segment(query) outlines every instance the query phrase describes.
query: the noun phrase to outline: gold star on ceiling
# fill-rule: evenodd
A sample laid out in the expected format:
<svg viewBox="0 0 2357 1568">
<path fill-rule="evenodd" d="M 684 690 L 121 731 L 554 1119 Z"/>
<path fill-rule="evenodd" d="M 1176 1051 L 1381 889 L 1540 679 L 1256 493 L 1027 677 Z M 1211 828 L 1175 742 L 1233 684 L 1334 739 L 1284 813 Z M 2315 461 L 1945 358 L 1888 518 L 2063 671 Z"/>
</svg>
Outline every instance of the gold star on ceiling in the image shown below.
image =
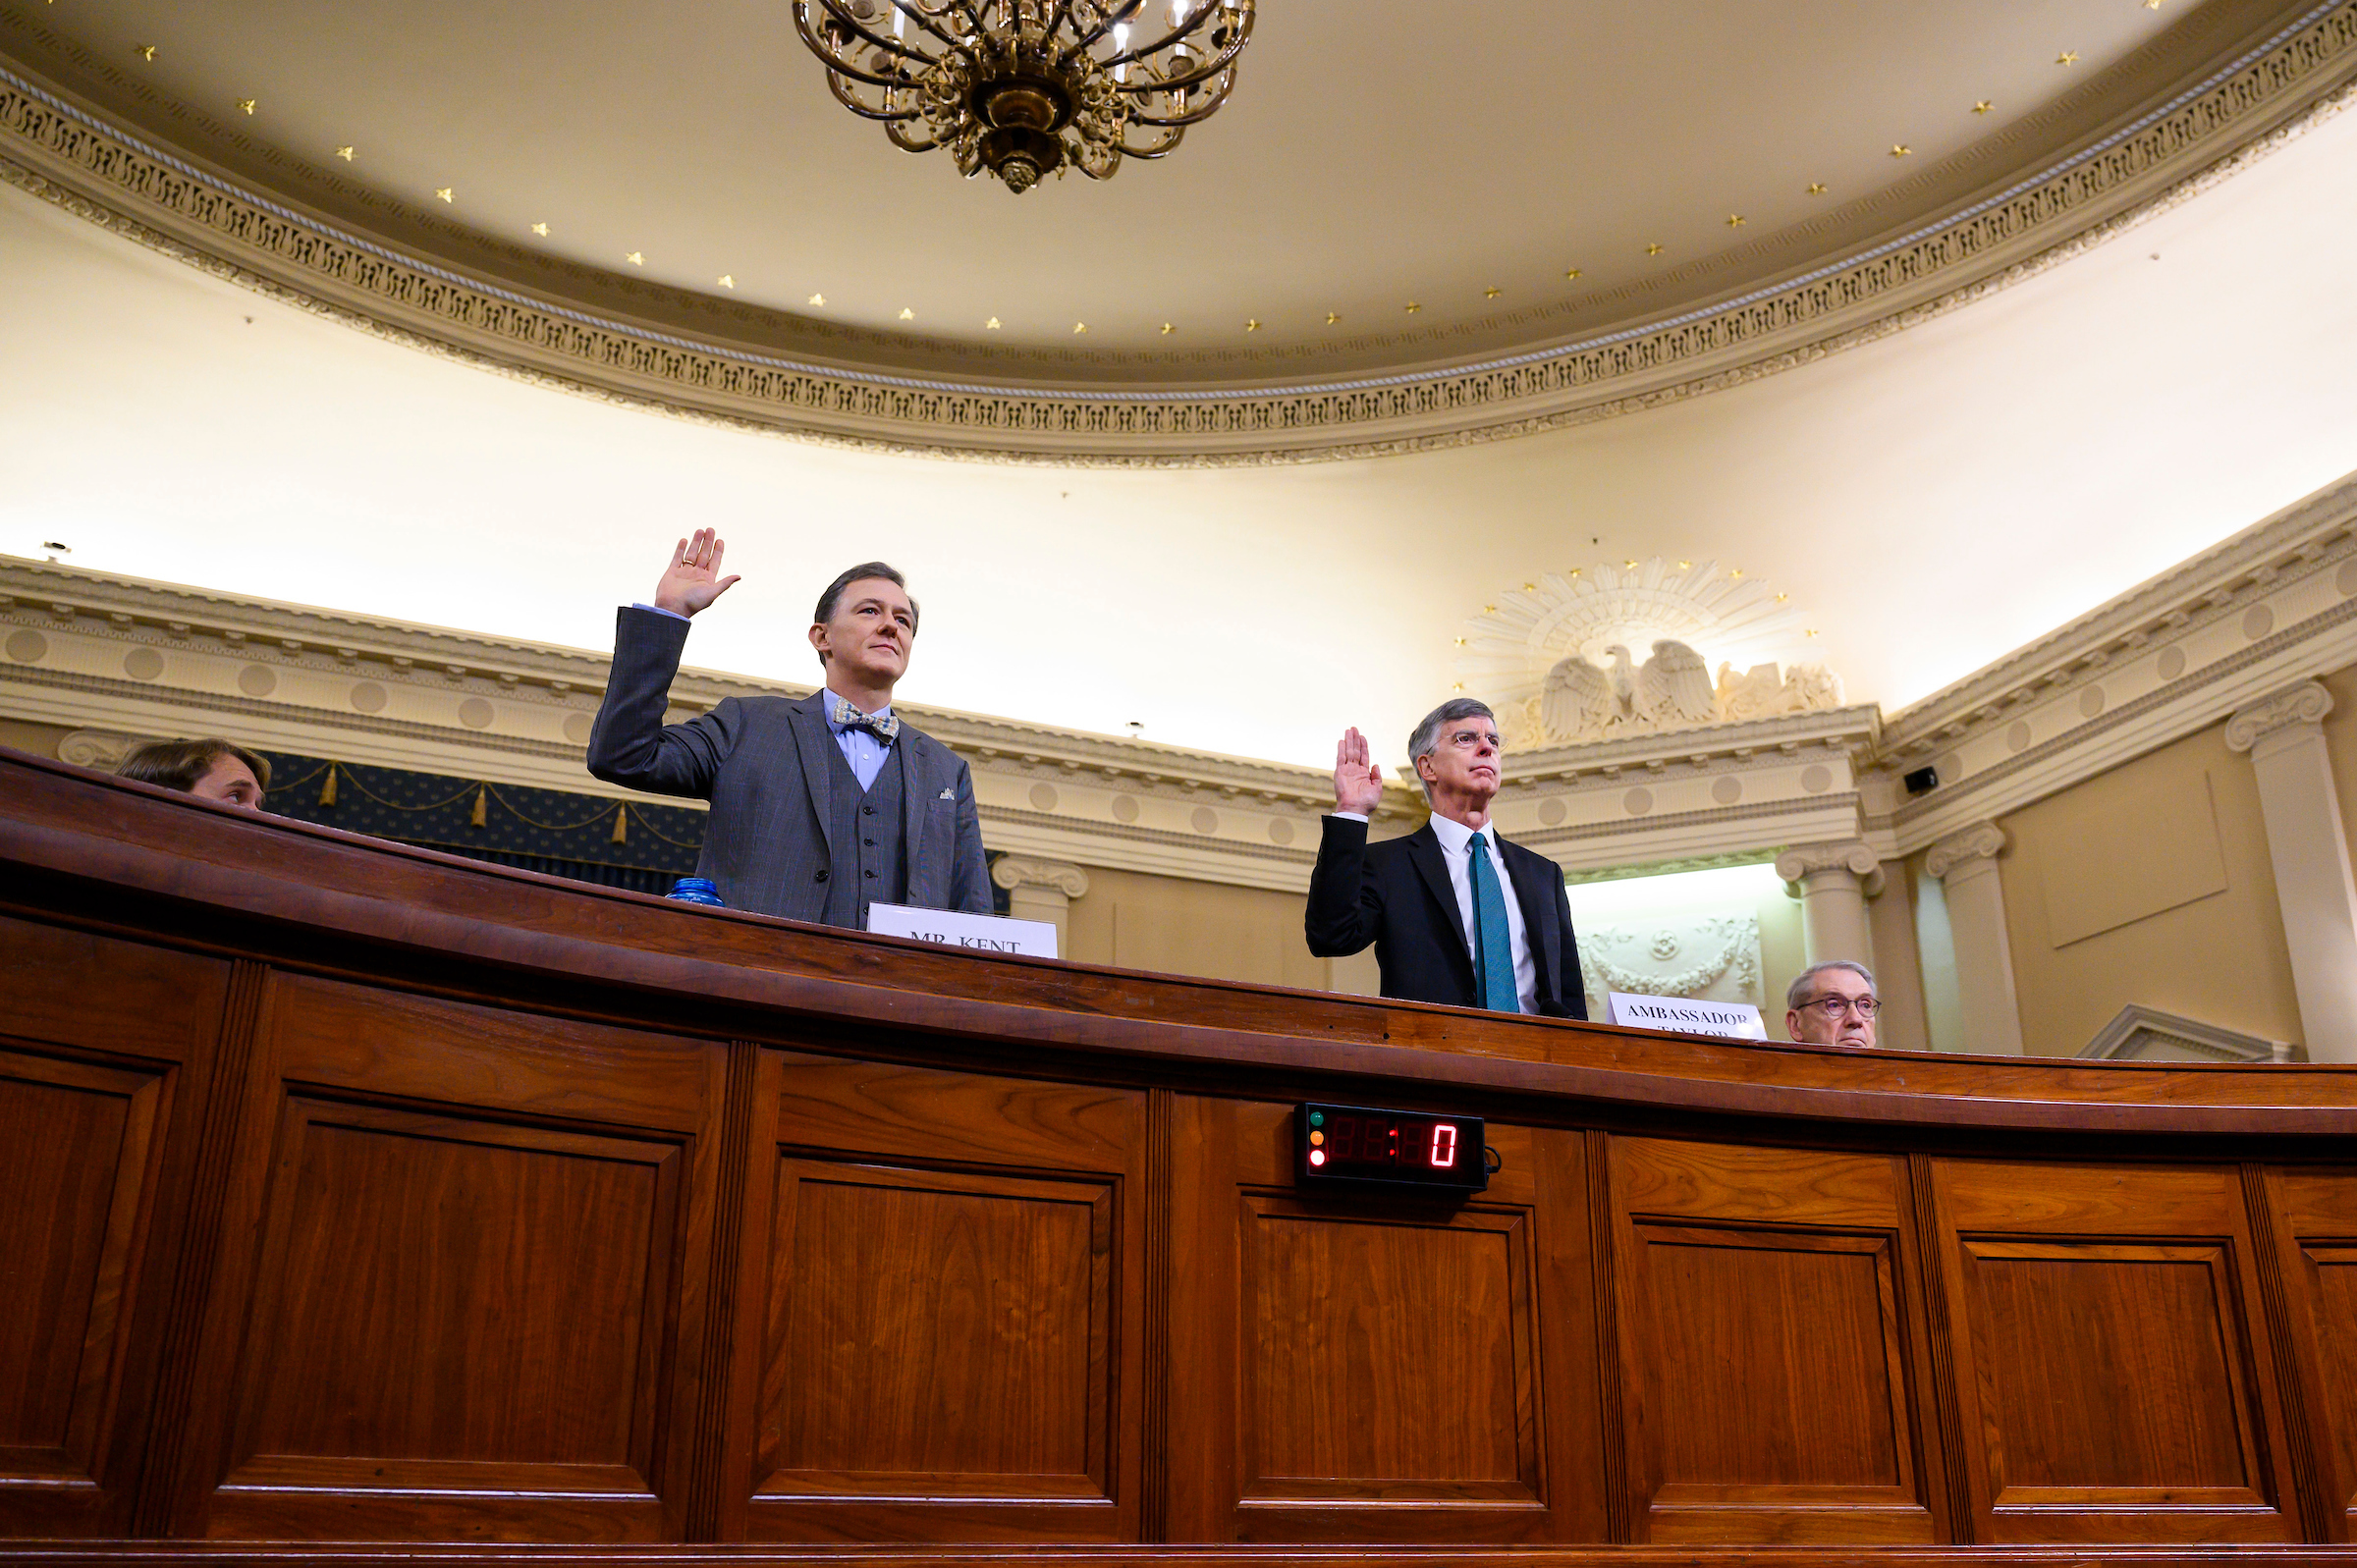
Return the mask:
<svg viewBox="0 0 2357 1568">
<path fill-rule="evenodd" d="M 249 116 L 255 114 L 256 100 L 252 98 L 240 98 L 235 100 L 237 106 L 241 111 Z"/>
<path fill-rule="evenodd" d="M 334 152 L 335 156 L 349 163 L 355 160 L 356 153 L 356 147 L 349 145 L 336 148 Z"/>
<path fill-rule="evenodd" d="M 1001 330 L 1001 323 L 999 318 L 992 316 L 985 323 L 985 330 Z"/>
<path fill-rule="evenodd" d="M 1524 581 L 1521 588 L 1525 591 L 1537 591 L 1538 584 L 1534 581 Z"/>
<path fill-rule="evenodd" d="M 1624 568 L 1628 569 L 1632 569 L 1637 566 L 1637 562 L 1633 559 L 1624 560 Z"/>
<path fill-rule="evenodd" d="M 1729 214 L 1726 221 L 1727 227 L 1734 228 L 1743 227 L 1747 220 L 1743 216 L 1735 214 Z"/>
<path fill-rule="evenodd" d="M 1665 247 L 1660 243 L 1649 243 L 1645 248 L 1645 253 L 1649 256 L 1656 256 L 1664 252 Z"/>
<path fill-rule="evenodd" d="M 1410 301 L 1405 304 L 1404 309 L 1405 313 L 1413 314 L 1420 312 L 1421 307 L 1420 303 L 1414 301 Z"/>
<path fill-rule="evenodd" d="M 1822 183 L 1812 182 L 1806 189 L 1806 193 L 1813 195 L 1823 194 L 1827 192 L 1828 187 Z"/>
<path fill-rule="evenodd" d="M 1728 574 L 1730 579 L 1740 579 L 1744 574 L 1741 568 L 1731 568 Z"/>
<path fill-rule="evenodd" d="M 913 315 L 912 308 L 904 307 L 900 311 L 898 319 L 904 320 L 913 320 Z"/>
<path fill-rule="evenodd" d="M 1454 639 L 1454 645 L 1461 648 L 1467 644 L 1467 638 L 1459 636 Z"/>
<path fill-rule="evenodd" d="M 549 233 L 549 226 L 544 222 L 535 222 L 530 227 L 532 233 L 536 236 L 547 237 Z"/>
<path fill-rule="evenodd" d="M 642 267 L 646 265 L 646 255 L 644 251 L 634 250 L 628 255 L 621 258 L 634 267 Z"/>
<path fill-rule="evenodd" d="M 1085 334 L 1088 330 L 1084 322 L 1076 322 L 1072 330 L 1075 335 L 1081 334 Z"/>
<path fill-rule="evenodd" d="M 152 62 L 157 52 L 157 46 L 150 44 L 135 45 L 135 51 L 143 62 Z"/>
<path fill-rule="evenodd" d="M 1160 329 L 1161 335 L 1172 335 L 1176 330 L 1174 323 L 1166 322 L 1162 324 Z"/>
<path fill-rule="evenodd" d="M 1984 99 L 1976 101 L 1972 108 L 1972 112 L 1977 115 L 1984 115 L 1992 111 L 1995 107 L 1993 101 Z"/>
<path fill-rule="evenodd" d="M 807 300 L 809 305 L 822 307 L 827 303 L 822 294 L 814 293 Z"/>
<path fill-rule="evenodd" d="M 1325 319 L 1328 325 L 1338 324 L 1342 318 L 1338 312 L 1330 310 L 1326 313 Z"/>
<path fill-rule="evenodd" d="M 2075 65 L 2079 59 L 2078 52 L 2070 50 L 2066 50 L 2056 57 L 2056 65 L 2064 67 Z"/>
<path fill-rule="evenodd" d="M 722 274 L 717 281 L 719 286 L 733 290 L 737 287 L 732 274 Z"/>
<path fill-rule="evenodd" d="M 1484 606 L 1483 612 L 1485 615 L 1490 614 L 1495 614 L 1499 607 L 1495 604 L 1489 604 Z"/>
<path fill-rule="evenodd" d="M 1574 267 L 1566 270 L 1565 276 L 1566 281 L 1575 281 L 1582 276 L 1582 268 Z"/>
<path fill-rule="evenodd" d="M 1503 290 L 1495 286 L 1491 286 L 1484 289 L 1484 298 L 1495 298 L 1501 297 Z"/>
<path fill-rule="evenodd" d="M 1245 326 L 1246 332 L 1255 332 L 1260 330 L 1262 324 L 1257 318 L 1247 319 Z"/>
<path fill-rule="evenodd" d="M 1895 159 L 1910 156 L 1913 148 L 1904 144 L 1893 144 L 1890 151 L 1890 156 Z"/>
</svg>

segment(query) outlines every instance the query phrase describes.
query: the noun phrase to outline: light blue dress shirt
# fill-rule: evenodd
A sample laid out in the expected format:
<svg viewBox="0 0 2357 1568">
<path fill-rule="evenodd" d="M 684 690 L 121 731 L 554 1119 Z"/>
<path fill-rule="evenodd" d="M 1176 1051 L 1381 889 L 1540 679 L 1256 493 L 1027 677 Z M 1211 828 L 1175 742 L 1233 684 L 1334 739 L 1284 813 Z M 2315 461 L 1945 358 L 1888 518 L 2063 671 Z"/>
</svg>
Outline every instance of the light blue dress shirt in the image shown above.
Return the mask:
<svg viewBox="0 0 2357 1568">
<path fill-rule="evenodd" d="M 848 701 L 830 689 L 822 691 L 828 724 L 844 756 L 864 791 L 871 788 L 890 752 L 890 746 L 866 730 L 837 726 L 831 718 L 837 701 Z M 687 618 L 650 604 L 636 603 L 632 607 L 683 620 Z M 892 707 L 888 704 L 871 717 L 883 718 L 892 715 Z"/>
</svg>

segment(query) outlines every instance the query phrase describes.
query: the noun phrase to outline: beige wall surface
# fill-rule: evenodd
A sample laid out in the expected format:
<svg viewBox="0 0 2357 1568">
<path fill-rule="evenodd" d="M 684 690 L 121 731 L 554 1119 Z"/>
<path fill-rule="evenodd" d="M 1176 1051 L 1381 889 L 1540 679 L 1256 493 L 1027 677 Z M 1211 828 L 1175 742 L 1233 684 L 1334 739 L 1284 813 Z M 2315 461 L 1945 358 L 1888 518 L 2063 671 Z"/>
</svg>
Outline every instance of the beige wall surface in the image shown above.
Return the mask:
<svg viewBox="0 0 2357 1568">
<path fill-rule="evenodd" d="M 1331 989 L 1329 963 L 1309 954 L 1303 931 L 1305 898 L 1299 894 L 1233 887 L 1126 871 L 1090 867 L 1088 892 L 1069 905 L 1068 957 L 1077 961 L 1143 970 L 1307 989 Z"/>
<path fill-rule="evenodd" d="M 2136 1003 L 2271 1040 L 2301 1041 L 2302 1033 L 2256 784 L 2248 757 L 2228 751 L 2218 724 L 2000 819 L 2011 842 L 2000 862 L 2026 1052 L 2037 1054 L 2075 1055 L 2126 1004 Z M 2339 775 L 2346 792 L 2350 764 Z"/>
</svg>

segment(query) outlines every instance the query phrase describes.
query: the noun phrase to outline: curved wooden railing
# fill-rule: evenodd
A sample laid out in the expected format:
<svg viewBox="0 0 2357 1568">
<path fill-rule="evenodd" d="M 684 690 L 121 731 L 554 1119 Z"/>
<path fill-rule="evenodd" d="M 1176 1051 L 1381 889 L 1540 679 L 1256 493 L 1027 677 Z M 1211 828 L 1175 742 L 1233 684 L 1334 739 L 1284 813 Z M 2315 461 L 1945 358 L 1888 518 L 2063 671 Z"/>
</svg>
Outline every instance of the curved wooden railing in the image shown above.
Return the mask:
<svg viewBox="0 0 2357 1568">
<path fill-rule="evenodd" d="M 0 1531 L 9 1556 L 149 1558 L 181 1541 L 438 1543 L 463 1556 L 498 1543 L 767 1542 L 785 1556 L 888 1541 L 896 1558 L 1013 1556 L 1051 1544 L 1176 1561 L 1203 1544 L 1501 1551 L 1644 1545 L 1681 1561 L 1778 1544 L 1885 1561 L 1946 1547 L 2257 1544 L 2307 1557 L 2349 1541 L 2357 1453 L 2357 1069 L 1977 1058 L 1719 1042 L 936 949 L 614 892 L 234 811 L 0 753 Z M 1290 1178 L 1292 1105 L 1308 1099 L 1482 1114 L 1502 1168 L 1471 1202 L 1303 1193 Z"/>
</svg>

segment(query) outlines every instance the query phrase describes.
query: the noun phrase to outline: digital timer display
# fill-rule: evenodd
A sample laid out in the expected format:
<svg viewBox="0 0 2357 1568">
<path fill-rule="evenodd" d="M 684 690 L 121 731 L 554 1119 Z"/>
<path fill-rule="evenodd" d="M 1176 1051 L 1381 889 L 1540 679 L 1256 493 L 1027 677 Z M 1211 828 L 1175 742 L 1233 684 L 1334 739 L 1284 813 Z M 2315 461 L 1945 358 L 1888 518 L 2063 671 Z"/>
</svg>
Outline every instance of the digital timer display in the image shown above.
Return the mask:
<svg viewBox="0 0 2357 1568">
<path fill-rule="evenodd" d="M 1371 1184 L 1471 1192 L 1487 1189 L 1489 1174 L 1485 1150 L 1486 1122 L 1481 1118 L 1304 1103 L 1296 1108 L 1296 1180 L 1303 1185 L 1345 1186 Z"/>
</svg>

